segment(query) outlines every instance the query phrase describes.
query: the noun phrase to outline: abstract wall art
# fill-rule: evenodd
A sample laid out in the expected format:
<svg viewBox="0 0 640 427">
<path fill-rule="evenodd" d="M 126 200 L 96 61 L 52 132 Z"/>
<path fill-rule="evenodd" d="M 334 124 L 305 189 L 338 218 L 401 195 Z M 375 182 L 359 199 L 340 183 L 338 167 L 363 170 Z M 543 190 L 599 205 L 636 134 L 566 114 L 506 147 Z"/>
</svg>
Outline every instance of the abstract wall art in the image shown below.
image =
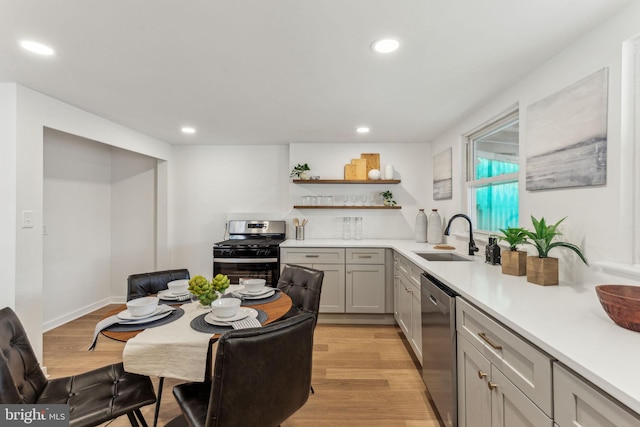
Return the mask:
<svg viewBox="0 0 640 427">
<path fill-rule="evenodd" d="M 433 157 L 433 196 L 434 200 L 441 200 L 452 199 L 452 149 L 449 148 Z"/>
<path fill-rule="evenodd" d="M 583 79 L 527 107 L 526 128 L 526 190 L 533 191 L 560 188 L 606 185 L 607 147 L 608 69 L 604 68 Z"/>
</svg>

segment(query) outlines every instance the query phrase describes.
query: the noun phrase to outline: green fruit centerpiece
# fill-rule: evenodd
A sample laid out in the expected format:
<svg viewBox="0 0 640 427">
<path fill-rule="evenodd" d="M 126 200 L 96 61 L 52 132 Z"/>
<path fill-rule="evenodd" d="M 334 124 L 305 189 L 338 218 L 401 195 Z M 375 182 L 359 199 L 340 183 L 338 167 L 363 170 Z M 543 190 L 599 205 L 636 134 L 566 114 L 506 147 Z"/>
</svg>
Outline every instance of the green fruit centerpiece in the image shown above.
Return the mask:
<svg viewBox="0 0 640 427">
<path fill-rule="evenodd" d="M 210 282 L 203 276 L 199 275 L 194 277 L 189 280 L 189 285 L 188 289 L 192 294 L 196 296 L 201 304 L 206 307 L 210 306 L 211 303 L 218 298 L 218 294 L 222 294 L 230 285 L 230 280 L 226 275 L 218 274 Z"/>
</svg>

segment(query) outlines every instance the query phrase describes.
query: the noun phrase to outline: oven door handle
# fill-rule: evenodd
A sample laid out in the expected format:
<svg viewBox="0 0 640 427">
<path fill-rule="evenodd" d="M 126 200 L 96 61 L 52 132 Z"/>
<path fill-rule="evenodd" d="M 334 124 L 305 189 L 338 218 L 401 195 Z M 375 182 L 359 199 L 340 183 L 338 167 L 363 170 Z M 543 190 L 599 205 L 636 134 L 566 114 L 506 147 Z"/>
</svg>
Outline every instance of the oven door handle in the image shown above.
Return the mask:
<svg viewBox="0 0 640 427">
<path fill-rule="evenodd" d="M 274 257 L 274 258 L 214 258 L 214 263 L 219 263 L 223 264 L 226 263 L 249 264 L 275 263 L 278 262 L 278 259 Z"/>
</svg>

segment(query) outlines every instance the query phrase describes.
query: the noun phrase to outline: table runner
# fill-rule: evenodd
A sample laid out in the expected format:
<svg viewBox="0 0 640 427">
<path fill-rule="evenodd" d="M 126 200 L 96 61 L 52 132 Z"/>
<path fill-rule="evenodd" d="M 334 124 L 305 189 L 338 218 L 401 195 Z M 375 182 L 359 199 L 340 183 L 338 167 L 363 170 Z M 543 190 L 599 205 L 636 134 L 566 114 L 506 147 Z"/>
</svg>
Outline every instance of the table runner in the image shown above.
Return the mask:
<svg viewBox="0 0 640 427">
<path fill-rule="evenodd" d="M 152 376 L 176 378 L 188 381 L 204 381 L 205 377 L 207 356 L 212 334 L 195 331 L 190 326 L 191 320 L 205 312 L 197 303 L 181 306 L 185 313 L 182 317 L 174 322 L 156 328 L 146 329 L 135 337 L 128 340 L 123 351 L 123 361 L 125 370 L 129 372 Z"/>
</svg>

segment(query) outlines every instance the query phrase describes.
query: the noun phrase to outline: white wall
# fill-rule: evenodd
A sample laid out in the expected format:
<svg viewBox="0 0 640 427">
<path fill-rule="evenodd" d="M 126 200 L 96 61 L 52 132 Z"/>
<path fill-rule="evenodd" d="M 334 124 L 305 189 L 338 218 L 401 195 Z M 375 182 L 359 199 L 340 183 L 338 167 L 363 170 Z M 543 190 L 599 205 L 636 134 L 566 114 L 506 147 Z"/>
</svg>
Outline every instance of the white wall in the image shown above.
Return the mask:
<svg viewBox="0 0 640 427">
<path fill-rule="evenodd" d="M 401 184 L 289 184 L 289 206 L 302 205 L 301 197 L 305 195 L 334 195 L 334 204 L 340 204 L 340 196 L 347 194 L 371 194 L 389 190 L 393 193 L 394 199 L 402 208 L 401 210 L 318 210 L 306 209 L 294 210 L 288 215 L 289 219 L 296 217 L 309 219 L 305 232 L 305 238 L 342 238 L 342 217 L 363 217 L 363 238 L 395 238 L 414 239 L 415 218 L 419 208 L 424 208 L 428 215 L 432 208 L 436 208 L 433 198 L 432 170 L 433 162 L 431 144 L 427 143 L 351 144 L 323 144 L 299 143 L 290 145 L 290 158 L 287 172 L 299 163 L 308 163 L 312 174 L 324 179 L 344 179 L 344 166 L 363 153 L 379 153 L 382 170 L 388 163 L 394 166 L 396 179 L 401 179 Z M 293 231 L 288 234 L 293 237 Z M 290 220 L 287 227 L 291 227 Z"/>
<path fill-rule="evenodd" d="M 56 304 L 43 304 L 43 328 L 48 330 L 112 302 L 126 300 L 126 281 L 129 274 L 154 270 L 156 266 L 156 222 L 155 159 L 52 129 L 45 129 L 44 144 L 44 233 L 43 258 L 44 265 L 43 293 L 45 301 L 56 301 Z"/>
<path fill-rule="evenodd" d="M 169 237 L 172 254 L 171 265 L 175 268 L 188 268 L 192 276 L 200 274 L 207 276 L 212 275 L 212 247 L 215 242 L 223 240 L 226 221 L 230 219 L 282 219 L 290 209 L 288 202 L 288 149 L 287 145 L 233 146 L 172 146 L 172 160 L 169 165 L 170 187 L 170 200 Z"/>
<path fill-rule="evenodd" d="M 44 144 L 44 193 L 43 218 L 45 230 L 43 248 L 43 296 L 45 302 L 43 306 L 43 323 L 45 327 L 62 319 L 68 320 L 88 306 L 108 303 L 111 293 L 111 154 L 109 146 L 64 133 L 46 129 Z"/>
<path fill-rule="evenodd" d="M 110 220 L 111 230 L 110 243 L 111 279 L 110 296 L 125 301 L 127 292 L 127 277 L 131 274 L 153 271 L 157 268 L 156 249 L 156 231 L 157 227 L 156 208 L 157 197 L 156 172 L 157 160 L 152 158 L 125 150 L 114 148 L 111 151 L 112 166 L 111 171 L 111 205 Z"/>
<path fill-rule="evenodd" d="M 17 110 L 16 97 L 16 84 L 0 83 L 0 132 L 0 236 L 0 257 L 3 261 L 0 265 L 0 280 L 2 284 L 0 295 L 0 308 L 7 306 L 15 309 L 15 287 L 10 285 L 15 283 L 16 239 L 16 217 L 15 213 L 16 201 L 16 117 Z"/>
<path fill-rule="evenodd" d="M 628 140 L 623 140 L 621 134 L 622 113 L 621 109 L 622 49 L 623 42 L 640 32 L 640 3 L 634 3 L 619 15 L 593 31 L 574 45 L 534 71 L 526 78 L 508 90 L 498 95 L 483 108 L 457 124 L 434 141 L 434 151 L 438 152 L 446 147 L 453 146 L 454 166 L 454 190 L 459 195 L 463 179 L 462 166 L 464 159 L 464 151 L 461 143 L 462 135 L 516 103 L 520 104 L 520 142 L 521 146 L 520 203 L 520 226 L 531 227 L 529 216 L 544 216 L 547 220 L 556 221 L 567 216 L 562 228 L 567 240 L 581 245 L 589 261 L 615 261 L 630 264 L 632 248 L 632 225 L 631 206 L 635 196 L 629 184 L 633 176 L 633 148 Z M 609 67 L 609 90 L 607 182 L 604 186 L 529 192 L 525 190 L 527 106 L 595 72 L 604 67 Z M 563 259 L 560 278 L 570 280 L 580 280 L 586 272 L 573 252 L 556 249 L 550 254 Z M 466 210 L 465 200 L 458 196 L 453 204 L 443 204 L 442 209 L 447 215 Z"/>
<path fill-rule="evenodd" d="M 13 85 L 16 89 L 16 112 L 14 116 L 16 125 L 15 201 L 7 199 L 8 206 L 13 212 L 14 223 L 24 210 L 30 210 L 34 212 L 35 227 L 28 229 L 16 228 L 15 263 L 15 278 L 9 284 L 15 294 L 15 308 L 23 323 L 37 355 L 41 358 L 42 351 L 43 311 L 43 237 L 42 233 L 43 193 L 43 136 L 45 127 L 51 128 L 164 160 L 168 159 L 170 152 L 169 145 L 24 87 Z M 166 176 L 159 176 L 159 181 L 166 182 Z M 6 119 L 10 121 L 12 117 L 10 113 Z M 165 243 L 158 241 L 158 246 Z M 11 154 L 11 147 L 7 151 Z"/>
</svg>

